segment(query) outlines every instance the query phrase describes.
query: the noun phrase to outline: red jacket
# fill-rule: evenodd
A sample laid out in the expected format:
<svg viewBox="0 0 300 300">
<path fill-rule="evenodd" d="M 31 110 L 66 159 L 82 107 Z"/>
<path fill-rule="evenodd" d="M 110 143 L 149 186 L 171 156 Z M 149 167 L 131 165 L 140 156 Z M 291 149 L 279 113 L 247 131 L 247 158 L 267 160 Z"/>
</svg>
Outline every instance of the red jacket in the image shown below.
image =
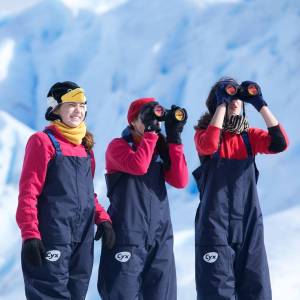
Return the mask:
<svg viewBox="0 0 300 300">
<path fill-rule="evenodd" d="M 202 156 L 205 155 L 211 155 L 218 150 L 221 129 L 211 125 L 206 129 L 201 129 L 196 131 L 194 138 L 195 143 L 198 154 Z M 241 135 L 228 132 L 223 132 L 222 141 L 220 147 L 220 157 L 224 158 L 235 159 L 243 159 L 247 158 L 247 150 Z M 256 128 L 249 128 L 248 133 L 249 138 L 253 153 L 253 155 L 260 153 L 269 154 L 276 153 L 269 150 L 269 147 L 271 143 L 271 137 L 268 131 Z M 288 144 L 288 138 L 283 128 L 279 126 L 280 130 L 283 135 L 287 146 Z"/>
<path fill-rule="evenodd" d="M 47 135 L 43 132 L 37 132 L 30 137 L 26 146 L 25 154 L 21 176 L 19 184 L 19 194 L 16 218 L 19 227 L 20 227 L 23 240 L 31 238 L 35 238 L 42 239 L 38 228 L 37 207 L 38 198 L 42 191 L 46 177 L 48 164 L 55 154 L 55 150 L 52 143 Z M 49 127 L 57 140 L 60 144 L 63 155 L 68 156 L 86 157 L 87 155 L 86 151 L 83 145 L 75 145 L 66 140 L 54 125 L 49 126 Z M 94 194 L 95 212 L 95 223 L 98 224 L 104 221 L 110 221 L 110 217 L 99 203 L 96 194 Z M 93 152 L 91 150 L 91 163 L 93 177 L 95 172 L 95 161 Z"/>
<path fill-rule="evenodd" d="M 156 143 L 158 139 L 158 135 L 154 133 L 146 132 L 141 141 L 137 146 L 137 150 L 133 151 L 128 142 L 121 138 L 117 138 L 111 141 L 107 149 L 105 157 L 106 157 L 106 169 L 108 173 L 123 172 L 135 175 L 144 175 L 148 169 L 155 149 Z M 175 144 L 169 144 L 169 154 L 171 162 L 170 170 L 165 171 L 165 180 L 171 185 L 177 188 L 183 188 L 187 185 L 188 179 L 188 172 L 183 150 L 183 145 Z"/>
</svg>

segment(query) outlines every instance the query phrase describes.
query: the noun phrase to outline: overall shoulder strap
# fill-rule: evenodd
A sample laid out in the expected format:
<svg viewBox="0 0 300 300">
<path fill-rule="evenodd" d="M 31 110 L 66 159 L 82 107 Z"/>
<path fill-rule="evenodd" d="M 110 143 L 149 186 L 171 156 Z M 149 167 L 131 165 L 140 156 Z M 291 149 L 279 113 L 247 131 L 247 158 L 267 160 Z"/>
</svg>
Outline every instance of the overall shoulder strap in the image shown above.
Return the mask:
<svg viewBox="0 0 300 300">
<path fill-rule="evenodd" d="M 44 132 L 45 133 L 47 134 L 51 141 L 55 149 L 56 155 L 62 155 L 62 153 L 60 145 L 56 138 L 55 138 L 53 134 L 49 129 L 45 129 Z"/>
<path fill-rule="evenodd" d="M 249 137 L 248 132 L 245 131 L 241 133 L 242 138 L 247 150 L 248 157 L 253 157 L 253 153 L 252 148 L 251 146 Z"/>
<path fill-rule="evenodd" d="M 134 151 L 136 151 L 136 147 L 133 141 L 133 139 L 130 128 L 128 125 L 122 132 L 121 136 L 131 147 Z"/>
</svg>

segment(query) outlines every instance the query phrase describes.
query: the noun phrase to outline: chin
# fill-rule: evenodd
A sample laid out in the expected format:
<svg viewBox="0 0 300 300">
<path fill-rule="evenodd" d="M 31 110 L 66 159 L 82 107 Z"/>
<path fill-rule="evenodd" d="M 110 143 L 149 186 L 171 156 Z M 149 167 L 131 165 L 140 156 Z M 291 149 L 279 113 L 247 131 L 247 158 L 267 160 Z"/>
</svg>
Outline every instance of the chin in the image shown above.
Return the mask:
<svg viewBox="0 0 300 300">
<path fill-rule="evenodd" d="M 77 123 L 73 123 L 69 122 L 71 123 L 67 124 L 68 126 L 73 128 L 78 127 L 81 123 L 82 122 Z"/>
</svg>

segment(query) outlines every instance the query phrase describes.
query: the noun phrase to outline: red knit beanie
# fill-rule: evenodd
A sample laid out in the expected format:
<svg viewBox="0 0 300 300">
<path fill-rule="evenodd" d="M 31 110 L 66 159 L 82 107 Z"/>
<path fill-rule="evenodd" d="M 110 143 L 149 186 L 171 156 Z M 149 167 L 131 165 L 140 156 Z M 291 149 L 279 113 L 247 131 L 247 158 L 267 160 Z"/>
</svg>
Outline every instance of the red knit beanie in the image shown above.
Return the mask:
<svg viewBox="0 0 300 300">
<path fill-rule="evenodd" d="M 128 111 L 127 117 L 128 121 L 129 124 L 137 118 L 139 114 L 142 107 L 146 104 L 151 102 L 155 102 L 155 98 L 141 98 L 136 100 L 131 103 L 129 108 Z"/>
</svg>

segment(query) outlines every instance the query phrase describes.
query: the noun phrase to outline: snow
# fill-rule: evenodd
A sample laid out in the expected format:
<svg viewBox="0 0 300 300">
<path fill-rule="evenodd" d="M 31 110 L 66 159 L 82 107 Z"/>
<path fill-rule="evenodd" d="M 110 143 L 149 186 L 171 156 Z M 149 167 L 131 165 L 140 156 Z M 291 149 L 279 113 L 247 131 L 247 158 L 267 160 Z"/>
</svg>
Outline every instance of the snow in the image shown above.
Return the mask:
<svg viewBox="0 0 300 300">
<path fill-rule="evenodd" d="M 299 194 L 300 138 L 298 126 L 298 99 L 300 80 L 300 31 L 300 2 L 295 0 L 271 1 L 247 0 L 151 0 L 56 0 L 0 1 L 0 206 L 0 299 L 24 299 L 19 257 L 20 249 L 20 234 L 15 222 L 15 211 L 17 203 L 17 188 L 25 148 L 28 137 L 45 126 L 46 95 L 51 85 L 57 81 L 70 80 L 77 82 L 86 90 L 88 101 L 88 127 L 95 134 L 97 167 L 95 186 L 102 202 L 107 203 L 104 177 L 104 151 L 109 141 L 120 134 L 126 123 L 126 114 L 129 103 L 137 97 L 154 96 L 167 108 L 174 103 L 185 107 L 189 114 L 189 119 L 183 134 L 184 147 L 190 172 L 198 166 L 198 160 L 193 141 L 193 126 L 205 109 L 204 102 L 211 86 L 221 76 L 230 75 L 241 81 L 248 79 L 257 81 L 261 84 L 264 97 L 272 111 L 286 129 L 290 140 L 289 151 L 273 156 L 257 156 L 257 163 L 261 172 L 258 186 L 262 209 L 265 216 L 265 236 L 275 300 L 283 299 L 300 300 L 299 282 L 300 268 L 297 253 L 299 249 Z M 194 274 L 194 244 L 193 221 L 198 201 L 194 180 L 190 175 L 189 186 L 184 190 L 169 189 L 174 230 L 179 300 L 195 299 Z M 96 280 L 100 243 L 96 243 L 95 266 L 88 299 L 97 299 Z M 264 122 L 251 106 L 246 108 L 252 126 L 265 128 Z"/>
<path fill-rule="evenodd" d="M 0 81 L 4 79 L 7 75 L 9 65 L 11 60 L 13 56 L 14 42 L 14 41 L 9 39 L 5 41 L 4 41 L 2 45 L 0 47 Z"/>
<path fill-rule="evenodd" d="M 17 184 L 20 175 L 21 169 L 21 165 L 23 160 L 25 148 L 26 143 L 29 137 L 33 132 L 32 130 L 20 122 L 11 117 L 10 115 L 5 112 L 0 110 L 0 158 L 1 156 L 0 165 L 0 193 L 6 185 Z"/>
</svg>

